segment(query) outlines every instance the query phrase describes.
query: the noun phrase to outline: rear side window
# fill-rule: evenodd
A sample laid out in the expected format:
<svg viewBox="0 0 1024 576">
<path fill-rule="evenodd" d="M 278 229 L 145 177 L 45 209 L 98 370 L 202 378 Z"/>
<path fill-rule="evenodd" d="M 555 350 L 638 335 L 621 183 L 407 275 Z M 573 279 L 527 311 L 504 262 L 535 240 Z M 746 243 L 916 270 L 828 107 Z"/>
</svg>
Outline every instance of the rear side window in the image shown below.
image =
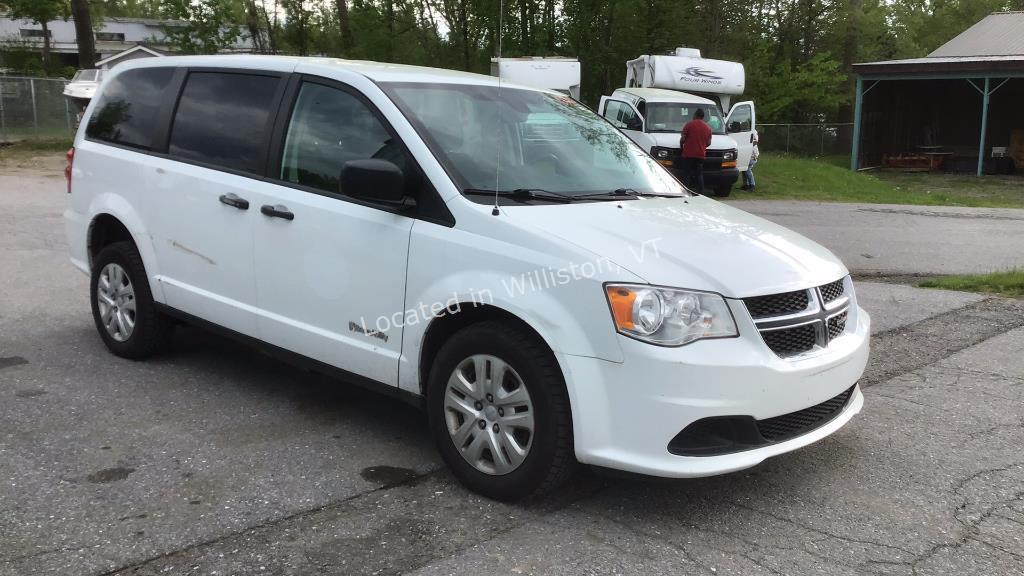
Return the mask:
<svg viewBox="0 0 1024 576">
<path fill-rule="evenodd" d="M 263 172 L 264 152 L 269 138 L 271 110 L 276 103 L 275 95 L 279 81 L 277 77 L 257 75 L 207 72 L 194 72 L 189 74 L 177 107 L 172 124 L 168 151 L 172 156 L 241 171 L 259 174 Z"/>
<path fill-rule="evenodd" d="M 164 93 L 170 84 L 174 73 L 174 68 L 142 68 L 124 72 L 114 77 L 106 84 L 90 118 L 85 132 L 89 138 L 147 150 L 152 148 L 154 130 Z"/>
</svg>

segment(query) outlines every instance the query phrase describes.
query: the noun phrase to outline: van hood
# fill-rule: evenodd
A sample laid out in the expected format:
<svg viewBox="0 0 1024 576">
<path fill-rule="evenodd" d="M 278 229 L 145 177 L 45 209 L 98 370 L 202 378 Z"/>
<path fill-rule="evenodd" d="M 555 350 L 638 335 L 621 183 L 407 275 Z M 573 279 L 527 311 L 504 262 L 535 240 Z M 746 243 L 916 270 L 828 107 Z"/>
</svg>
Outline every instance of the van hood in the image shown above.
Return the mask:
<svg viewBox="0 0 1024 576">
<path fill-rule="evenodd" d="M 654 145 L 664 148 L 672 148 L 679 149 L 679 132 L 649 132 L 646 134 L 654 140 Z M 727 136 L 724 134 L 711 134 L 711 146 L 707 146 L 711 150 L 727 150 L 736 148 L 736 141 L 732 139 L 732 136 Z"/>
<path fill-rule="evenodd" d="M 599 202 L 561 205 L 508 207 L 504 209 L 513 219 L 592 252 L 599 259 L 606 259 L 652 284 L 717 292 L 728 297 L 738 298 L 790 291 L 824 284 L 845 276 L 848 272 L 840 260 L 825 248 L 795 232 L 722 203 L 697 196 L 686 198 L 647 198 L 617 202 Z"/>
</svg>

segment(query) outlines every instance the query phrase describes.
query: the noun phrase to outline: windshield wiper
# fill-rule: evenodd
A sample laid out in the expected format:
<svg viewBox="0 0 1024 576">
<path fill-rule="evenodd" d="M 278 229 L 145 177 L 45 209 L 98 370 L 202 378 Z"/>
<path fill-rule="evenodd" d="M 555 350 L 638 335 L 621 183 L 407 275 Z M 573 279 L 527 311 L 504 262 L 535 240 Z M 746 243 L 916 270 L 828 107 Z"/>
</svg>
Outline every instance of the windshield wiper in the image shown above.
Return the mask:
<svg viewBox="0 0 1024 576">
<path fill-rule="evenodd" d="M 509 197 L 520 201 L 527 200 L 539 200 L 568 203 L 575 201 L 577 197 L 541 189 L 529 188 L 520 188 L 512 190 L 499 190 L 499 191 L 484 189 L 467 188 L 462 191 L 466 194 L 481 196 L 494 196 Z"/>
<path fill-rule="evenodd" d="M 620 188 L 607 192 L 602 192 L 577 196 L 577 198 L 585 198 L 589 199 L 598 198 L 606 198 L 615 199 L 625 197 L 683 197 L 683 195 L 665 193 L 647 192 L 640 192 L 631 188 Z"/>
</svg>

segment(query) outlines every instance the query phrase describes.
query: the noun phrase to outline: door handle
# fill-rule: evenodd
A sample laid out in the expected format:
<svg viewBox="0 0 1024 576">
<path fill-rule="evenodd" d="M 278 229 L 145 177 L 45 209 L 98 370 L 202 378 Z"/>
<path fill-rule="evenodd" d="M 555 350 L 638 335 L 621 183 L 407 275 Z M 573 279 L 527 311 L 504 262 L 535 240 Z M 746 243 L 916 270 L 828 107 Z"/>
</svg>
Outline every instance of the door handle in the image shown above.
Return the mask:
<svg viewBox="0 0 1024 576">
<path fill-rule="evenodd" d="M 290 221 L 294 219 L 294 214 L 282 205 L 277 205 L 273 206 L 269 205 L 263 205 L 261 208 L 261 213 L 267 216 L 284 219 Z"/>
<path fill-rule="evenodd" d="M 233 193 L 231 193 L 219 196 L 219 201 L 223 204 L 242 210 L 247 210 L 249 207 L 249 202 Z"/>
</svg>

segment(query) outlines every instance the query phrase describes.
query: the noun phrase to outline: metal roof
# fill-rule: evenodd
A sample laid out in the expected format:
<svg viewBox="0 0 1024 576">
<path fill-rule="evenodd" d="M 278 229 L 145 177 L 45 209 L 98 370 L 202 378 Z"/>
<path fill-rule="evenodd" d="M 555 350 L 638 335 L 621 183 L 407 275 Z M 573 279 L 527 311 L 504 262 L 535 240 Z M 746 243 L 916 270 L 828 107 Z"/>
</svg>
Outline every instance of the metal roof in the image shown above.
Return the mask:
<svg viewBox="0 0 1024 576">
<path fill-rule="evenodd" d="M 1024 56 L 1024 10 L 1015 12 L 997 12 L 989 15 L 931 53 L 929 57 L 999 56 Z"/>
<path fill-rule="evenodd" d="M 1017 76 L 1024 72 L 1024 11 L 1011 12 L 997 12 L 990 14 L 930 54 L 926 57 L 854 64 L 854 70 L 861 75 L 917 75 L 932 74 L 955 75 L 960 74 L 982 76 L 1003 74 Z"/>
</svg>

